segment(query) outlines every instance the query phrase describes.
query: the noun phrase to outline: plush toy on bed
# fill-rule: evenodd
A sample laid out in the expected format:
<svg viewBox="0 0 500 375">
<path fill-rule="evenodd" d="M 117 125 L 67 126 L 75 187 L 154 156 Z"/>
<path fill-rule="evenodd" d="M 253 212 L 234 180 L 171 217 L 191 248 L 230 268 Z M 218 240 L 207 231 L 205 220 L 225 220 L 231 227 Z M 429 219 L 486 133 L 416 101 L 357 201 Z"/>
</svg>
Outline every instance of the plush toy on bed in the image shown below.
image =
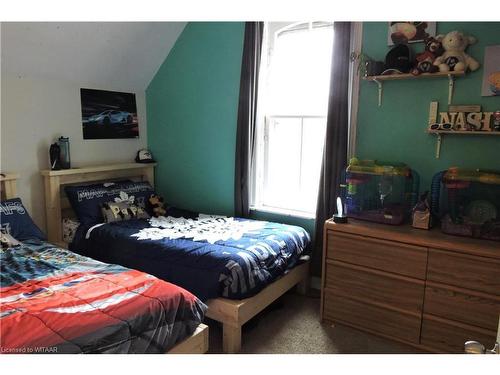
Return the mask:
<svg viewBox="0 0 500 375">
<path fill-rule="evenodd" d="M 443 54 L 444 50 L 441 43 L 441 38 L 429 37 L 425 39 L 425 51 L 416 55 L 416 67 L 410 72 L 414 75 L 418 75 L 422 73 L 434 73 L 439 71 L 439 68 L 433 64 L 437 57 L 441 56 Z"/>
<path fill-rule="evenodd" d="M 438 35 L 438 38 L 442 37 L 442 44 L 445 51 L 444 54 L 439 57 L 434 61 L 434 65 L 438 67 L 441 72 L 458 71 L 466 72 L 468 68 L 472 71 L 479 69 L 479 63 L 473 58 L 465 53 L 467 46 L 476 42 L 476 38 L 464 35 L 462 32 L 456 31 L 451 31 L 443 37 Z"/>
<path fill-rule="evenodd" d="M 149 199 L 149 203 L 151 204 L 153 211 L 155 217 L 163 216 L 166 214 L 166 210 L 164 206 L 164 202 L 163 198 L 155 194 L 152 194 Z"/>
<path fill-rule="evenodd" d="M 21 243 L 14 238 L 6 231 L 2 229 L 0 232 L 0 238 L 1 248 L 4 249 L 19 246 Z"/>
</svg>

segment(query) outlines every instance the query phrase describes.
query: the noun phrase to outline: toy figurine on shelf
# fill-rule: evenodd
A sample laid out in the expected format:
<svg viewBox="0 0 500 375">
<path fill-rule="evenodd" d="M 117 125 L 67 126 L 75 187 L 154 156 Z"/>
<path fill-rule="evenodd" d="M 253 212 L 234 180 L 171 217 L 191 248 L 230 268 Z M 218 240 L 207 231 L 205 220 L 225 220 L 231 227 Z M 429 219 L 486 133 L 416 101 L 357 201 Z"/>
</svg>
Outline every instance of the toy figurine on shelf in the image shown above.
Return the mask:
<svg viewBox="0 0 500 375">
<path fill-rule="evenodd" d="M 444 53 L 440 56 L 436 58 L 433 64 L 438 67 L 440 72 L 447 72 L 452 71 L 459 72 L 476 71 L 479 67 L 479 62 L 464 52 L 466 51 L 467 46 L 476 43 L 476 37 L 468 36 L 461 32 L 457 31 L 453 31 L 444 35 L 440 35 L 436 38 L 440 39 L 444 50 Z"/>
<path fill-rule="evenodd" d="M 428 37 L 425 41 L 425 51 L 416 55 L 416 62 L 414 67 L 411 72 L 414 75 L 418 75 L 422 73 L 434 73 L 439 71 L 439 67 L 433 64 L 437 57 L 441 56 L 444 52 L 441 42 L 441 38 Z"/>
<path fill-rule="evenodd" d="M 412 218 L 412 226 L 416 228 L 423 229 L 429 229 L 431 226 L 431 212 L 429 202 L 428 200 L 429 192 L 427 191 L 421 194 L 418 202 L 413 209 Z"/>
<path fill-rule="evenodd" d="M 493 113 L 493 123 L 492 128 L 496 131 L 500 131 L 500 110 L 498 110 Z"/>
</svg>

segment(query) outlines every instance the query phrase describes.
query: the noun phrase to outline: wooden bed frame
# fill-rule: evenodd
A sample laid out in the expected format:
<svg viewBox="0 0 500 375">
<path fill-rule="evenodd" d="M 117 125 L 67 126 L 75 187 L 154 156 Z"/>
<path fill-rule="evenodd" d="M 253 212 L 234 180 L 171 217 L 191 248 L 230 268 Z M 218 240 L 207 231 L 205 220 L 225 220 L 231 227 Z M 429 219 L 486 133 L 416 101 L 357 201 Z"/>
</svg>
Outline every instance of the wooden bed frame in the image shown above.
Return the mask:
<svg viewBox="0 0 500 375">
<path fill-rule="evenodd" d="M 189 336 L 169 350 L 166 354 L 204 354 L 208 351 L 209 345 L 209 329 L 207 325 L 203 324 L 199 324 L 195 331 Z"/>
<path fill-rule="evenodd" d="M 69 245 L 62 240 L 62 219 L 66 217 L 75 217 L 71 207 L 62 187 L 66 185 L 93 183 L 125 178 L 141 181 L 147 181 L 154 187 L 154 170 L 156 163 L 145 164 L 133 163 L 93 166 L 55 171 L 42 169 L 41 173 L 44 178 L 45 188 L 46 210 L 48 237 L 50 242 L 66 247 Z M 269 285 L 255 296 L 241 300 L 234 300 L 223 298 L 216 298 L 208 301 L 207 317 L 222 323 L 223 327 L 223 352 L 228 353 L 238 353 L 241 348 L 241 326 L 286 292 L 296 286 L 299 293 L 306 293 L 308 287 L 309 271 L 309 262 L 305 262 L 291 270 L 285 275 Z"/>
<path fill-rule="evenodd" d="M 204 324 L 199 324 L 194 332 L 189 336 L 176 345 L 167 352 L 167 354 L 203 354 L 208 351 L 209 343 L 209 328 Z M 12 173 L 5 173 L 0 176 L 0 190 L 1 200 L 14 198 L 17 197 L 16 182 L 19 177 L 18 174 Z"/>
<path fill-rule="evenodd" d="M 0 194 L 1 200 L 15 198 L 17 193 L 17 179 L 19 178 L 18 174 L 12 173 L 2 173 L 0 176 Z"/>
</svg>

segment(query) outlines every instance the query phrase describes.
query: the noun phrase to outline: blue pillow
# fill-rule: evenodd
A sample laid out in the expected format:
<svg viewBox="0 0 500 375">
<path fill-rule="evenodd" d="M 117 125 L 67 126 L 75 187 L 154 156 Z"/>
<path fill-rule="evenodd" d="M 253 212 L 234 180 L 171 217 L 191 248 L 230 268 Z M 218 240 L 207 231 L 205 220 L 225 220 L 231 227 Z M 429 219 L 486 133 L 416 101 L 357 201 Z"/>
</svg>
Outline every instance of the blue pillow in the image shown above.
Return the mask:
<svg viewBox="0 0 500 375">
<path fill-rule="evenodd" d="M 19 241 L 24 241 L 30 239 L 46 240 L 46 237 L 33 221 L 23 204 L 20 198 L 14 198 L 6 200 L 0 202 L 0 221 L 2 230 L 4 230 Z"/>
<path fill-rule="evenodd" d="M 112 201 L 127 201 L 143 208 L 151 215 L 151 208 L 148 202 L 150 196 L 155 193 L 151 185 L 147 182 L 120 181 L 112 184 L 96 184 L 81 186 L 66 186 L 65 191 L 71 205 L 81 224 L 86 225 L 92 225 L 104 222 L 101 207 L 102 204 Z"/>
</svg>

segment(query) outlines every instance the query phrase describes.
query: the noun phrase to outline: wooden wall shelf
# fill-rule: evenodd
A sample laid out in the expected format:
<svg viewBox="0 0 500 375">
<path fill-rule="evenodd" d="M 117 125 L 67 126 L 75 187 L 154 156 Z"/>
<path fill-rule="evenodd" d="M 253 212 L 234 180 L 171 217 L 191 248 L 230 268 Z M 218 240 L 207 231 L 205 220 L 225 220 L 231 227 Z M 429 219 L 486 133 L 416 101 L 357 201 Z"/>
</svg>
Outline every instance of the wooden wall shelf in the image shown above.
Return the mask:
<svg viewBox="0 0 500 375">
<path fill-rule="evenodd" d="M 443 134 L 441 135 L 447 134 L 451 135 L 455 134 L 460 135 L 495 135 L 500 136 L 500 131 L 464 131 L 444 130 L 428 130 L 427 132 L 430 134 Z"/>
<path fill-rule="evenodd" d="M 411 80 L 418 79 L 437 78 L 441 78 L 448 77 L 448 104 L 451 104 L 452 99 L 453 95 L 455 77 L 465 76 L 465 72 L 438 72 L 436 73 L 423 73 L 419 75 L 407 74 L 382 75 L 372 76 L 366 76 L 362 78 L 367 81 L 374 82 L 378 85 L 378 106 L 380 107 L 382 103 L 383 85 L 383 81 L 400 80 Z"/>
<path fill-rule="evenodd" d="M 473 136 L 479 135 L 481 136 L 486 135 L 495 136 L 500 136 L 500 131 L 465 131 L 443 130 L 427 130 L 427 134 L 433 134 L 437 136 L 435 159 L 440 159 L 440 153 L 444 134 L 445 135 L 475 135 Z"/>
<path fill-rule="evenodd" d="M 416 79 L 431 78 L 435 78 L 464 76 L 466 74 L 463 72 L 438 72 L 436 73 L 423 73 L 419 75 L 414 75 L 409 73 L 407 74 L 380 75 L 374 76 L 365 76 L 363 79 L 370 81 L 374 81 L 401 80 Z"/>
</svg>

